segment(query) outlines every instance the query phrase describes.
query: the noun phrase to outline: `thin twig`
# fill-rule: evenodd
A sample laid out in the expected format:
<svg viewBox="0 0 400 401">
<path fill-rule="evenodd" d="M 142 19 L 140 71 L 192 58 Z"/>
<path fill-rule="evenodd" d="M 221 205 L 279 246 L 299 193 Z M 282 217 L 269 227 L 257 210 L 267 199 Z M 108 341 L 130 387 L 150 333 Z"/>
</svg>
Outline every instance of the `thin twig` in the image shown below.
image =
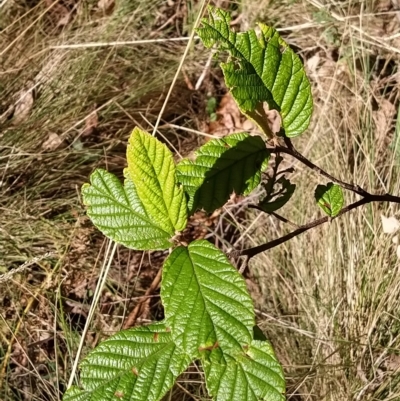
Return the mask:
<svg viewBox="0 0 400 401">
<path fill-rule="evenodd" d="M 258 254 L 266 251 L 282 244 L 310 229 L 318 226 L 334 219 L 346 213 L 363 205 L 375 202 L 385 202 L 400 203 L 400 197 L 388 194 L 377 195 L 368 193 L 363 198 L 345 207 L 334 217 L 327 216 L 313 221 L 302 226 L 292 232 L 272 241 L 266 243 L 255 247 L 239 251 L 235 251 L 231 252 L 230 257 L 246 256 L 248 260 Z"/>
<path fill-rule="evenodd" d="M 366 198 L 364 198 L 342 209 L 337 216 L 333 217 L 327 216 L 313 221 L 302 226 L 288 234 L 274 240 L 258 246 L 240 251 L 237 251 L 237 253 L 232 252 L 231 256 L 245 256 L 249 259 L 257 255 L 258 254 L 266 251 L 284 243 L 297 236 L 311 229 L 334 219 L 362 205 L 372 202 Z M 399 202 L 400 204 L 400 197 Z"/>
<path fill-rule="evenodd" d="M 284 139 L 286 146 L 266 147 L 270 152 L 278 154 L 283 153 L 288 154 L 295 158 L 314 171 L 327 178 L 344 188 L 362 196 L 361 199 L 345 207 L 334 217 L 326 216 L 298 227 L 292 232 L 281 237 L 258 246 L 242 250 L 231 251 L 229 255 L 232 258 L 237 258 L 243 255 L 246 259 L 245 264 L 253 257 L 259 254 L 282 244 L 299 235 L 313 228 L 330 221 L 352 210 L 364 205 L 374 202 L 390 202 L 400 204 L 400 197 L 389 194 L 371 194 L 359 186 L 347 183 L 336 178 L 316 165 L 296 150 L 290 139 L 285 137 Z M 282 221 L 289 222 L 281 215 L 273 214 Z M 252 207 L 261 210 L 258 206 L 250 205 Z"/>
<path fill-rule="evenodd" d="M 295 228 L 299 228 L 300 226 L 297 224 L 280 215 L 275 212 L 266 212 L 260 207 L 256 205 L 251 204 L 247 206 L 250 208 L 256 209 L 265 213 L 267 213 L 273 216 L 279 220 L 290 225 Z"/>
<path fill-rule="evenodd" d="M 293 145 L 289 138 L 285 138 L 285 142 L 287 147 L 283 146 L 267 147 L 271 153 L 283 153 L 288 154 L 295 158 L 308 167 L 319 174 L 325 177 L 344 188 L 362 196 L 366 196 L 370 195 L 369 193 L 358 185 L 354 185 L 343 181 L 336 178 L 321 168 L 316 165 L 296 150 Z"/>
</svg>

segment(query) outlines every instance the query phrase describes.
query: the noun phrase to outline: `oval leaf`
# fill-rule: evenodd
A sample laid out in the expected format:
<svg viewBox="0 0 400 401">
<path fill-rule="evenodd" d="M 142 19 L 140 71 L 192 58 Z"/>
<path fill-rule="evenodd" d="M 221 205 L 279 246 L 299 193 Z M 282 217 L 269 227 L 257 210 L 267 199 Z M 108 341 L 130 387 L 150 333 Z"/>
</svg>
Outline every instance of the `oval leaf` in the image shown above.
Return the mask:
<svg viewBox="0 0 400 401">
<path fill-rule="evenodd" d="M 258 401 L 262 400 L 269 401 L 285 401 L 285 381 L 282 368 L 275 355 L 271 344 L 267 341 L 261 341 L 253 340 L 249 346 L 239 352 L 224 352 L 219 349 L 213 350 L 204 356 L 202 362 L 205 372 L 208 391 L 215 401 Z"/>
<path fill-rule="evenodd" d="M 232 94 L 242 111 L 256 122 L 264 132 L 268 134 L 269 129 L 265 129 L 267 118 L 264 106 L 264 102 L 268 103 L 269 109 L 277 109 L 282 119 L 282 123 L 286 136 L 291 137 L 298 136 L 306 130 L 310 122 L 313 106 L 311 87 L 300 59 L 280 36 L 275 29 L 259 23 L 260 33 L 258 37 L 254 30 L 238 33 L 231 30 L 230 25 L 231 16 L 221 9 L 210 8 L 209 19 L 202 19 L 202 27 L 198 28 L 197 32 L 206 47 L 211 47 L 218 43 L 220 49 L 228 51 L 233 59 L 221 65 L 227 86 L 231 89 Z"/>
<path fill-rule="evenodd" d="M 183 190 L 176 185 L 175 165 L 172 154 L 166 146 L 146 132 L 135 127 L 130 137 L 127 151 L 128 173 L 135 184 L 138 195 L 148 216 L 155 222 L 169 231 L 181 231 L 186 227 L 187 219 L 187 212 L 186 201 Z"/>
<path fill-rule="evenodd" d="M 269 158 L 269 153 L 262 138 L 258 136 L 251 136 L 245 133 L 239 133 L 210 141 L 201 147 L 196 153 L 196 161 L 191 161 L 186 159 L 181 161 L 177 166 L 177 175 L 179 182 L 183 184 L 185 192 L 189 195 L 188 207 L 192 214 L 197 209 L 204 209 L 208 212 L 212 212 L 216 209 L 222 207 L 228 200 L 232 193 L 247 195 L 260 183 L 262 171 L 266 168 Z"/>
<path fill-rule="evenodd" d="M 321 208 L 327 215 L 331 217 L 335 217 L 339 213 L 343 206 L 344 199 L 341 187 L 331 182 L 326 185 L 318 185 L 315 191 L 315 198 L 318 204 Z"/>
<path fill-rule="evenodd" d="M 244 279 L 230 263 L 224 254 L 207 241 L 202 240 L 192 242 L 187 248 L 183 247 L 176 248 L 164 263 L 162 280 L 161 295 L 165 311 L 165 322 L 170 327 L 174 342 L 193 357 L 199 356 L 202 351 L 216 347 L 241 349 L 242 345 L 250 342 L 253 334 L 254 316 L 252 301 L 248 293 Z"/>
<path fill-rule="evenodd" d="M 165 227 L 157 224 L 153 221 L 144 208 L 142 203 L 137 194 L 136 188 L 130 177 L 126 177 L 124 187 L 117 177 L 105 170 L 97 169 L 90 177 L 90 184 L 84 184 L 82 188 L 83 203 L 88 206 L 87 213 L 95 226 L 105 235 L 113 240 L 130 248 L 140 250 L 167 249 L 171 246 L 170 240 L 174 234 L 174 230 L 169 226 Z"/>
<path fill-rule="evenodd" d="M 106 340 L 93 350 L 81 364 L 81 373 L 80 377 L 83 390 L 73 387 L 64 395 L 63 401 L 113 401 L 117 400 L 126 401 L 130 400 L 141 401 L 159 401 L 172 386 L 179 374 L 186 370 L 190 362 L 188 356 L 181 352 L 172 341 L 171 336 L 162 322 L 145 327 L 138 327 L 122 331 Z"/>
</svg>

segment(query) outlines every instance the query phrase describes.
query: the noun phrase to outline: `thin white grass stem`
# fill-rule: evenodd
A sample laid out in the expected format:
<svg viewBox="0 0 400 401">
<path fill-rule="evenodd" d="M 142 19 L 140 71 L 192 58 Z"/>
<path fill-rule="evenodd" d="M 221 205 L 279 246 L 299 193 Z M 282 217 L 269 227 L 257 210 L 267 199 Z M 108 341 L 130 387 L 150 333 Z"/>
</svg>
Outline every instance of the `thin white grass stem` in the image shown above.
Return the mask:
<svg viewBox="0 0 400 401">
<path fill-rule="evenodd" d="M 55 253 L 51 251 L 44 254 L 45 255 L 35 257 L 27 261 L 18 267 L 6 273 L 0 275 L 0 283 L 8 281 L 12 276 L 18 273 L 21 273 L 28 269 L 30 266 L 40 261 L 53 255 Z"/>
<path fill-rule="evenodd" d="M 178 150 L 179 149 L 176 149 L 174 145 L 169 141 L 167 137 L 158 130 L 157 131 L 159 134 L 169 145 L 179 157 L 181 159 L 183 159 L 183 157 Z M 141 113 L 139 113 L 141 116 L 150 126 L 154 128 L 154 127 L 148 119 Z"/>
<path fill-rule="evenodd" d="M 213 58 L 215 53 L 213 50 L 210 54 L 208 59 L 199 78 L 195 86 L 195 91 L 199 90 L 206 76 L 209 71 L 211 64 Z"/>
<path fill-rule="evenodd" d="M 108 47 L 121 46 L 134 45 L 145 44 L 162 43 L 169 42 L 190 41 L 192 37 L 178 37 L 176 38 L 150 39 L 127 41 L 98 42 L 81 43 L 75 44 L 70 44 L 58 45 L 50 46 L 49 49 L 80 49 L 84 50 L 88 48 Z M 198 39 L 198 37 L 194 35 L 193 39 Z"/>
<path fill-rule="evenodd" d="M 199 23 L 208 0 L 203 0 L 201 4 L 200 9 L 195 22 L 194 27 L 192 31 L 187 44 L 183 55 L 172 82 L 171 84 L 164 102 L 159 114 L 152 133 L 152 136 L 155 136 L 163 114 L 177 80 L 183 66 L 185 60 L 189 51 L 191 45 L 195 37 L 195 29 Z"/>
<path fill-rule="evenodd" d="M 117 247 L 117 244 L 110 240 L 107 246 L 102 267 L 100 273 L 99 278 L 94 295 L 93 301 L 90 308 L 87 319 L 80 341 L 69 380 L 67 387 L 67 389 L 71 387 L 74 380 L 75 376 L 78 366 L 80 357 L 88 330 L 95 312 L 100 296 L 105 284 L 112 261 Z M 112 243 L 113 245 L 111 252 L 110 251 Z"/>
<path fill-rule="evenodd" d="M 193 133 L 198 135 L 207 137 L 215 139 L 215 138 L 219 138 L 219 136 L 205 133 L 202 132 L 197 130 L 181 126 L 173 124 L 168 123 L 159 128 L 165 127 L 164 126 L 173 128 L 188 132 Z"/>
</svg>

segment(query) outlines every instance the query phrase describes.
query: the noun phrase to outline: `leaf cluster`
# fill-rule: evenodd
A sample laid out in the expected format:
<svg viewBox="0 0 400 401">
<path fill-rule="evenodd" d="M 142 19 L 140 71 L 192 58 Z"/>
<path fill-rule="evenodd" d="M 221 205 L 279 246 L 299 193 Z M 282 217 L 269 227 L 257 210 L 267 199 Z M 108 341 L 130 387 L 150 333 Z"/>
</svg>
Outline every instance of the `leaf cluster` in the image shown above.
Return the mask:
<svg viewBox="0 0 400 401">
<path fill-rule="evenodd" d="M 273 28 L 259 23 L 259 34 L 254 30 L 237 33 L 231 29 L 229 13 L 211 7 L 209 16 L 197 31 L 204 44 L 228 53 L 228 59 L 221 65 L 227 85 L 242 112 L 257 123 L 264 136 L 253 136 L 246 133 L 239 133 L 212 140 L 198 149 L 193 160 L 183 160 L 176 165 L 171 152 L 165 145 L 147 133 L 135 127 L 130 137 L 127 149 L 127 166 L 124 172 L 124 182 L 105 170 L 97 169 L 82 188 L 83 200 L 92 223 L 111 240 L 136 250 L 171 250 L 162 270 L 161 298 L 166 318 L 161 322 L 122 331 L 102 343 L 88 355 L 81 365 L 80 387 L 71 387 L 64 396 L 64 401 L 130 400 L 159 401 L 192 362 L 200 363 L 204 371 L 208 392 L 217 401 L 240 401 L 257 400 L 280 401 L 284 399 L 285 384 L 282 368 L 275 356 L 271 345 L 256 326 L 252 302 L 243 278 L 222 252 L 206 240 L 194 241 L 187 246 L 180 242 L 180 233 L 185 229 L 189 216 L 199 209 L 211 212 L 224 206 L 232 194 L 248 195 L 257 188 L 263 189 L 256 209 L 273 215 L 289 201 L 297 187 L 285 176 L 294 169 L 279 169 L 283 160 L 277 147 L 269 144 L 302 134 L 309 125 L 313 106 L 310 85 L 300 59 Z M 330 218 L 338 216 L 343 205 L 343 195 L 338 185 L 330 183 L 315 190 L 316 202 Z M 272 110 L 278 113 L 281 123 L 280 129 L 271 129 L 267 114 Z M 282 149 L 304 161 L 290 146 Z M 271 153 L 275 153 L 274 165 L 267 171 Z"/>
<path fill-rule="evenodd" d="M 174 248 L 164 264 L 162 274 L 161 297 L 165 313 L 164 321 L 151 325 L 122 331 L 100 344 L 81 364 L 81 388 L 73 387 L 65 394 L 64 401 L 90 400 L 160 400 L 192 361 L 200 361 L 204 371 L 209 394 L 217 400 L 283 400 L 285 385 L 282 369 L 268 341 L 254 338 L 255 319 L 252 302 L 243 278 L 220 250 L 205 240 L 193 241 L 188 247 L 179 245 L 178 234 L 186 227 L 188 214 L 201 207 L 211 211 L 227 202 L 231 192 L 248 193 L 260 183 L 262 169 L 266 167 L 269 155 L 262 138 L 241 134 L 211 141 L 200 149 L 194 162 L 184 160 L 176 166 L 171 153 L 166 146 L 147 133 L 135 128 L 129 140 L 127 151 L 128 166 L 124 171 L 124 185 L 110 172 L 100 169 L 91 174 L 90 183 L 82 187 L 83 199 L 92 222 L 109 238 L 130 248 L 142 250 Z M 222 179 L 223 183 L 216 193 L 214 189 Z"/>
</svg>

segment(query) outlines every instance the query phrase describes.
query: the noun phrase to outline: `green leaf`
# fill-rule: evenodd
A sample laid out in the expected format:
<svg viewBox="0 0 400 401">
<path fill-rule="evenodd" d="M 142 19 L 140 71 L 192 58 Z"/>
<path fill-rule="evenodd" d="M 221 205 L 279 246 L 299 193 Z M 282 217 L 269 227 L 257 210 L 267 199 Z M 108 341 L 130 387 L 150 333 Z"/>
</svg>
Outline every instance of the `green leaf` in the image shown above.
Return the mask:
<svg viewBox="0 0 400 401">
<path fill-rule="evenodd" d="M 313 106 L 311 87 L 300 59 L 280 36 L 274 28 L 258 23 L 261 32 L 258 36 L 254 30 L 238 33 L 234 32 L 230 27 L 231 16 L 225 11 L 211 7 L 208 19 L 202 19 L 202 27 L 198 28 L 197 32 L 206 47 L 211 47 L 218 43 L 220 49 L 228 51 L 232 58 L 226 63 L 221 64 L 226 83 L 242 112 L 254 120 L 268 136 L 268 130 L 264 102 L 268 103 L 269 109 L 275 109 L 280 113 L 286 136 L 293 137 L 298 136 L 306 130 L 310 122 Z"/>
<path fill-rule="evenodd" d="M 343 207 L 344 199 L 341 187 L 331 182 L 326 185 L 318 185 L 315 191 L 315 198 L 318 204 L 321 208 L 328 216 L 333 217 L 337 215 Z"/>
<path fill-rule="evenodd" d="M 174 234 L 174 230 L 169 226 L 166 227 L 155 223 L 144 208 L 142 203 L 137 194 L 136 187 L 130 178 L 126 177 L 124 187 L 117 177 L 105 170 L 97 169 L 90 177 L 90 184 L 84 184 L 82 188 L 83 202 L 88 206 L 87 213 L 93 223 L 102 233 L 116 242 L 133 249 L 141 250 L 168 249 L 171 245 L 170 239 Z"/>
<path fill-rule="evenodd" d="M 163 323 L 158 323 L 145 327 L 138 327 L 120 332 L 103 342 L 88 355 L 81 365 L 81 391 L 76 387 L 71 388 L 64 396 L 63 401 L 114 401 L 118 400 L 125 401 L 159 401 L 171 387 L 179 374 L 186 370 L 191 360 L 185 353 L 181 352 L 173 342 L 171 336 Z"/>
<path fill-rule="evenodd" d="M 281 208 L 289 201 L 295 191 L 296 185 L 291 183 L 291 182 L 283 176 L 273 182 L 273 187 L 271 188 L 271 182 L 273 178 L 271 176 L 265 185 L 263 185 L 266 191 L 266 195 L 263 200 L 259 203 L 258 207 L 264 211 L 268 213 L 272 213 Z M 279 189 L 275 188 L 277 183 L 280 188 Z"/>
<path fill-rule="evenodd" d="M 203 367 L 205 371 L 208 391 L 215 401 L 257 401 L 261 400 L 270 401 L 284 401 L 285 383 L 282 367 L 277 360 L 271 345 L 268 341 L 263 341 L 253 340 L 249 346 L 245 347 L 240 351 L 228 352 L 223 352 L 219 349 L 215 349 L 203 356 Z"/>
<path fill-rule="evenodd" d="M 186 201 L 183 190 L 176 185 L 176 181 L 175 166 L 172 154 L 166 146 L 146 132 L 135 127 L 130 137 L 127 151 L 128 173 L 135 184 L 138 195 L 148 216 L 156 223 L 170 232 L 177 231 L 181 231 L 186 227 L 187 219 L 187 212 Z"/>
<path fill-rule="evenodd" d="M 175 343 L 193 357 L 197 357 L 207 349 L 218 347 L 222 349 L 241 349 L 244 344 L 248 344 L 253 337 L 254 315 L 252 301 L 248 293 L 244 279 L 230 263 L 224 254 L 207 241 L 201 240 L 192 242 L 187 248 L 183 247 L 176 248 L 164 263 L 161 294 L 165 312 L 166 325 L 171 328 L 171 332 Z"/>
<path fill-rule="evenodd" d="M 245 133 L 239 133 L 210 141 L 197 150 L 195 161 L 183 160 L 177 165 L 177 173 L 178 181 L 183 184 L 185 192 L 189 195 L 188 207 L 191 213 L 202 208 L 209 212 L 221 207 L 227 202 L 232 193 L 247 195 L 260 183 L 262 171 L 266 168 L 269 158 L 269 153 L 262 138 L 258 136 L 251 136 Z"/>
</svg>

